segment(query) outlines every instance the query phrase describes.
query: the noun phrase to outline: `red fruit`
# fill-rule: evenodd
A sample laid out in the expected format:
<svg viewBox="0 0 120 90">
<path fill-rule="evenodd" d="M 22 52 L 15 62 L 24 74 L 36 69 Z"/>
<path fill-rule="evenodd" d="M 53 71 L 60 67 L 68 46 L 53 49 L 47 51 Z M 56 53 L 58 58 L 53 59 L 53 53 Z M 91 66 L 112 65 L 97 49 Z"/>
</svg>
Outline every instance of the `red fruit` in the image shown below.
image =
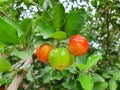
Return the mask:
<svg viewBox="0 0 120 90">
<path fill-rule="evenodd" d="M 88 50 L 88 46 L 89 47 L 87 39 L 85 37 L 78 34 L 76 34 L 72 36 L 71 35 L 68 48 L 70 52 L 71 53 L 76 56 L 81 56 L 86 54 Z"/>
<path fill-rule="evenodd" d="M 39 58 L 37 59 L 43 62 L 48 63 L 48 56 L 50 52 L 53 48 L 51 45 L 47 44 L 44 44 L 40 46 L 37 48 L 35 55 L 36 53 L 36 57 Z"/>
</svg>

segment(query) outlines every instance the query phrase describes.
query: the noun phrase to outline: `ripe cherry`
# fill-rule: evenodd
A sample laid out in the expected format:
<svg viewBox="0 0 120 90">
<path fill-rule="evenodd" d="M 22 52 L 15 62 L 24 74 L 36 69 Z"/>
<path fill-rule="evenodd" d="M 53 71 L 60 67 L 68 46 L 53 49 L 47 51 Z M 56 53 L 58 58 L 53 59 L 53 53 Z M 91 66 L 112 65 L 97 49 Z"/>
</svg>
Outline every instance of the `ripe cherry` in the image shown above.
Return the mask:
<svg viewBox="0 0 120 90">
<path fill-rule="evenodd" d="M 37 48 L 37 49 L 35 54 L 38 59 L 38 60 L 43 62 L 48 63 L 48 56 L 50 52 L 53 48 L 50 44 L 44 44 L 40 46 Z"/>
<path fill-rule="evenodd" d="M 76 34 L 72 36 L 71 35 L 68 48 L 70 52 L 71 53 L 76 56 L 81 56 L 86 54 L 88 50 L 88 46 L 89 47 L 87 39 L 83 36 L 78 34 Z"/>
</svg>

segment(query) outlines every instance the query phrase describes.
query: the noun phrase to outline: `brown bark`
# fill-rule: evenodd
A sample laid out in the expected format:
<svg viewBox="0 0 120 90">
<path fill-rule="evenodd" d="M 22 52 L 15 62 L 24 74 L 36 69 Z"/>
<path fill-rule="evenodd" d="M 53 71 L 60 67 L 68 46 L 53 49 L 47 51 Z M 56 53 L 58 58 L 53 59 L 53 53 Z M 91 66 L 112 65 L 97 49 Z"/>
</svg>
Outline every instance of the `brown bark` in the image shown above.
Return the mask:
<svg viewBox="0 0 120 90">
<path fill-rule="evenodd" d="M 22 67 L 30 66 L 24 69 L 24 70 L 17 74 L 12 82 L 7 89 L 8 90 L 17 90 L 24 77 L 28 71 L 33 62 L 35 58 L 33 54 L 33 57 L 29 58 L 24 64 Z"/>
<path fill-rule="evenodd" d="M 1 85 L 3 86 L 0 86 L 0 90 L 5 90 L 5 85 Z"/>
</svg>

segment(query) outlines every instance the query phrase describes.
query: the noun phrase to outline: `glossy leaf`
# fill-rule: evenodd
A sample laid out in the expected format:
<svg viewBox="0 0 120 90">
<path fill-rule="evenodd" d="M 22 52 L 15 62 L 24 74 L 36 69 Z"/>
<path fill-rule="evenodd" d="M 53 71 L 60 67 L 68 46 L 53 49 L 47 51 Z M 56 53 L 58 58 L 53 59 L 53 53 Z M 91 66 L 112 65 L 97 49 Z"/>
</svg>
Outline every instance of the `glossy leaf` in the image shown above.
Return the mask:
<svg viewBox="0 0 120 90">
<path fill-rule="evenodd" d="M 44 2 L 44 0 L 38 0 L 39 4 L 42 6 Z"/>
<path fill-rule="evenodd" d="M 93 79 L 94 83 L 99 82 L 105 82 L 104 78 L 98 74 L 94 74 Z"/>
<path fill-rule="evenodd" d="M 109 85 L 109 90 L 116 90 L 117 88 L 117 84 L 115 80 L 111 79 L 110 80 L 108 83 Z"/>
<path fill-rule="evenodd" d="M 120 3 L 116 4 L 112 7 L 115 7 L 120 8 Z"/>
<path fill-rule="evenodd" d="M 7 82 L 8 81 L 4 78 L 0 78 L 0 86 L 1 86 Z"/>
<path fill-rule="evenodd" d="M 15 24 L 11 21 L 5 18 L 0 17 L 0 42 L 2 42 L 2 43 L 10 45 L 17 44 L 19 43 L 18 31 L 19 31 Z"/>
<path fill-rule="evenodd" d="M 33 72 L 33 66 L 31 66 L 27 74 L 26 75 L 27 80 L 32 81 L 34 81 Z"/>
<path fill-rule="evenodd" d="M 51 67 L 46 66 L 46 67 L 41 69 L 39 75 L 35 77 L 37 78 L 35 79 L 43 77 L 44 75 L 51 71 L 52 71 L 53 68 Z"/>
<path fill-rule="evenodd" d="M 50 36 L 48 37 L 50 38 L 54 38 L 58 40 L 61 40 L 66 38 L 66 33 L 62 31 L 58 31 L 54 33 Z"/>
<path fill-rule="evenodd" d="M 33 33 L 32 30 L 32 20 L 28 18 L 26 19 L 25 19 L 21 22 L 20 26 L 22 33 L 21 37 L 19 38 L 21 38 L 21 42 L 24 44 L 30 40 L 31 40 L 32 34 Z"/>
<path fill-rule="evenodd" d="M 105 78 L 111 78 L 111 74 L 110 76 L 109 73 L 105 72 L 103 72 L 102 76 Z"/>
<path fill-rule="evenodd" d="M 75 86 L 75 90 L 84 90 L 79 82 L 80 81 L 76 81 Z"/>
<path fill-rule="evenodd" d="M 62 4 L 58 3 L 57 6 L 56 4 L 51 13 L 51 14 L 53 25 L 56 31 L 62 30 L 62 27 L 64 23 L 65 19 L 65 10 Z"/>
<path fill-rule="evenodd" d="M 92 90 L 94 84 L 91 76 L 87 75 L 89 74 L 82 73 L 79 77 L 78 80 L 80 81 L 81 85 L 84 90 Z"/>
<path fill-rule="evenodd" d="M 21 31 L 24 33 L 28 32 L 28 31 L 30 27 L 29 28 L 31 21 L 32 20 L 28 18 L 23 20 L 22 21 L 20 24 Z"/>
<path fill-rule="evenodd" d="M 65 79 L 67 80 L 63 83 L 62 82 L 62 86 L 68 90 L 74 89 L 75 82 L 76 81 L 72 80 L 67 79 L 69 80 Z"/>
<path fill-rule="evenodd" d="M 106 90 L 108 86 L 107 82 L 98 82 L 94 84 L 93 90 Z"/>
<path fill-rule="evenodd" d="M 52 80 L 60 80 L 65 76 L 61 74 L 63 73 L 61 73 L 56 71 L 54 74 L 52 72 L 53 76 L 52 74 Z"/>
<path fill-rule="evenodd" d="M 0 43 L 0 53 L 4 52 L 4 47 L 5 49 L 6 45 L 2 43 Z"/>
<path fill-rule="evenodd" d="M 53 79 L 52 74 L 54 70 L 52 69 L 50 69 L 43 77 L 43 81 L 44 83 L 48 83 L 49 82 Z"/>
<path fill-rule="evenodd" d="M 114 80 L 119 81 L 120 81 L 120 70 L 114 70 L 116 71 L 112 73 L 113 77 Z"/>
<path fill-rule="evenodd" d="M 0 5 L 3 1 L 4 0 L 0 0 Z"/>
<path fill-rule="evenodd" d="M 43 35 L 43 39 L 47 39 L 55 32 L 53 28 L 52 29 L 52 25 L 51 27 L 50 24 L 41 19 L 40 18 L 38 25 L 37 23 L 36 31 L 38 31 L 39 32 L 42 37 Z"/>
<path fill-rule="evenodd" d="M 69 72 L 70 71 L 64 70 L 60 71 L 62 74 L 63 75 L 66 77 L 70 77 L 71 76 Z"/>
<path fill-rule="evenodd" d="M 0 58 L 0 72 L 3 72 L 8 71 L 12 69 L 12 67 L 9 61 L 3 58 Z"/>
<path fill-rule="evenodd" d="M 31 55 L 32 57 L 33 51 L 34 50 L 30 49 L 26 51 L 14 51 L 10 54 L 13 56 L 16 56 L 20 58 L 21 59 L 28 59 Z"/>
<path fill-rule="evenodd" d="M 77 67 L 82 70 L 84 70 L 86 66 L 87 65 L 80 63 L 82 64 L 78 64 Z"/>
<path fill-rule="evenodd" d="M 86 67 L 85 71 L 86 70 L 97 64 L 97 63 L 101 58 L 102 60 L 102 56 L 99 54 L 94 54 L 90 56 L 89 55 Z"/>
<path fill-rule="evenodd" d="M 80 33 L 81 30 L 85 20 L 85 15 L 80 14 L 83 13 L 83 10 L 80 11 L 73 11 L 68 14 L 66 18 L 66 22 L 64 26 L 64 30 L 67 34 L 68 38 L 69 37 L 74 34 Z"/>
</svg>

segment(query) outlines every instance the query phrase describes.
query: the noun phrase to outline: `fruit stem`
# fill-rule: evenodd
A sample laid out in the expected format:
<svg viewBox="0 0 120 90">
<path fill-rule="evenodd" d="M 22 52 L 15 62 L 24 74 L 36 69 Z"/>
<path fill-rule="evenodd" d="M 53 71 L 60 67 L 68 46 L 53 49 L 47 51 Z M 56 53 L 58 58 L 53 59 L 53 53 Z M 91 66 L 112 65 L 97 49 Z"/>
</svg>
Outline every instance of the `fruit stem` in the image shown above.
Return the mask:
<svg viewBox="0 0 120 90">
<path fill-rule="evenodd" d="M 54 47 L 57 47 L 58 45 L 58 40 L 54 39 L 53 44 Z"/>
</svg>

